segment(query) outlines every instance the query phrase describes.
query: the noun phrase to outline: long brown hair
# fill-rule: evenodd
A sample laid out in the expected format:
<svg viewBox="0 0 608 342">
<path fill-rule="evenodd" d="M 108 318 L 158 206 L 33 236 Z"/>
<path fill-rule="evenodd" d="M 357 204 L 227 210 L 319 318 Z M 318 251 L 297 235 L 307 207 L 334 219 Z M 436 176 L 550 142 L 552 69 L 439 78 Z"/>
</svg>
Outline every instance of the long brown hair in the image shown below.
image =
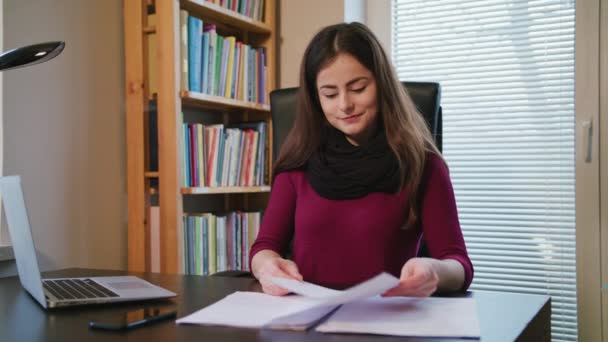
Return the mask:
<svg viewBox="0 0 608 342">
<path fill-rule="evenodd" d="M 332 62 L 338 54 L 348 54 L 354 57 L 374 75 L 376 81 L 379 118 L 383 124 L 388 143 L 399 163 L 401 186 L 409 189 L 409 207 L 406 226 L 411 227 L 417 222 L 418 202 L 418 191 L 426 161 L 426 153 L 431 152 L 440 155 L 433 142 L 432 136 L 422 116 L 418 111 L 404 88 L 399 81 L 391 63 L 376 37 L 365 25 L 355 22 L 337 24 L 326 27 L 315 35 L 305 50 L 300 69 L 300 86 L 298 90 L 295 121 L 281 149 L 274 166 L 274 174 L 284 171 L 305 167 L 308 160 L 319 147 L 324 130 L 322 126 L 329 125 L 323 113 L 319 100 L 316 82 L 319 71 Z"/>
</svg>

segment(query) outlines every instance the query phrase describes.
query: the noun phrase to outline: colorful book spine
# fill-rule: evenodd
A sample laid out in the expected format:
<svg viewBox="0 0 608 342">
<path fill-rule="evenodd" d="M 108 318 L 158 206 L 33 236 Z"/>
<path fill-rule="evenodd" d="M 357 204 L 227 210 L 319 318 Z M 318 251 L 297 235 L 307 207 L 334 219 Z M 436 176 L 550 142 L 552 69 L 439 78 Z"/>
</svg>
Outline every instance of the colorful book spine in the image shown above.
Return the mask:
<svg viewBox="0 0 608 342">
<path fill-rule="evenodd" d="M 207 64 L 207 71 L 204 76 L 207 80 L 206 82 L 207 86 L 204 92 L 211 95 L 215 95 L 215 67 L 217 60 L 216 54 L 218 37 L 215 25 L 207 25 L 204 29 L 207 34 L 208 32 L 209 42 Z"/>
<path fill-rule="evenodd" d="M 231 97 L 233 77 L 234 73 L 234 59 L 236 40 L 235 36 L 226 37 L 225 42 L 227 42 L 226 60 L 225 75 L 224 94 L 223 92 L 224 97 L 230 98 Z"/>
<path fill-rule="evenodd" d="M 201 82 L 201 86 L 200 93 L 207 93 L 208 83 L 208 76 L 207 78 L 209 63 L 208 64 L 209 54 L 209 36 L 210 36 L 209 32 L 203 32 L 202 35 L 202 44 L 201 42 L 202 47 L 201 68 L 201 72 L 199 76 Z"/>
<path fill-rule="evenodd" d="M 217 216 L 213 215 L 210 215 L 210 221 L 211 221 L 208 239 L 209 243 L 209 256 L 208 260 L 209 266 L 209 273 L 212 274 L 217 271 L 217 247 L 216 243 L 217 223 Z"/>
<path fill-rule="evenodd" d="M 180 66 L 181 82 L 180 82 L 182 90 L 187 91 L 189 90 L 188 53 L 188 12 L 185 10 L 180 10 L 180 59 L 181 61 Z"/>
<path fill-rule="evenodd" d="M 197 158 L 197 150 L 196 137 L 194 128 L 194 124 L 188 124 L 189 131 L 190 157 L 190 185 L 194 187 L 198 186 L 199 183 L 197 177 L 198 173 Z"/>
<path fill-rule="evenodd" d="M 189 90 L 197 92 L 201 92 L 201 81 L 200 77 L 201 73 L 202 55 L 202 30 L 203 22 L 198 18 L 190 16 L 188 18 L 188 58 L 189 66 L 188 64 L 189 76 Z"/>
<path fill-rule="evenodd" d="M 218 34 L 216 42 L 216 60 L 215 64 L 214 83 L 214 90 L 213 95 L 220 96 L 220 81 L 221 77 L 222 55 L 224 42 L 224 38 Z"/>
</svg>

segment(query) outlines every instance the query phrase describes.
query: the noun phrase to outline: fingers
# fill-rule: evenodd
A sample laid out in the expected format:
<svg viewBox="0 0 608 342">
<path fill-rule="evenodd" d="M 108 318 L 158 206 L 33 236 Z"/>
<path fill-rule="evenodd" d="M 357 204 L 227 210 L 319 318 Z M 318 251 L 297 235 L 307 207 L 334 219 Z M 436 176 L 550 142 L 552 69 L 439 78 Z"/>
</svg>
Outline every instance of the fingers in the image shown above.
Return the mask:
<svg viewBox="0 0 608 342">
<path fill-rule="evenodd" d="M 408 296 L 423 297 L 432 295 L 436 291 L 439 280 L 437 273 L 429 262 L 415 258 L 416 259 L 410 259 L 404 266 L 401 273 L 401 277 L 399 285 L 385 292 L 382 296 Z"/>
<path fill-rule="evenodd" d="M 418 273 L 415 273 L 403 279 L 402 280 L 404 284 L 408 287 L 412 288 L 416 288 L 421 287 L 426 284 L 434 281 L 436 276 L 434 273 L 430 272 L 422 272 Z"/>
<path fill-rule="evenodd" d="M 408 285 L 404 282 L 402 282 L 397 286 L 385 292 L 382 296 L 399 296 L 422 297 L 426 297 L 431 295 L 437 290 L 437 286 L 435 282 L 429 281 L 431 282 L 425 282 L 418 286 L 413 287 Z"/>
<path fill-rule="evenodd" d="M 288 295 L 289 291 L 281 287 L 274 284 L 270 279 L 270 277 L 278 277 L 294 279 L 301 281 L 303 279 L 297 268 L 296 264 L 289 260 L 277 258 L 266 263 L 260 271 L 260 275 L 259 279 L 262 289 L 265 293 L 278 296 Z"/>
<path fill-rule="evenodd" d="M 304 280 L 298 269 L 296 264 L 293 261 L 289 260 L 283 259 L 279 261 L 279 266 L 284 273 L 288 275 L 288 278 L 293 278 L 300 281 Z"/>
<path fill-rule="evenodd" d="M 278 296 L 283 296 L 289 293 L 289 291 L 272 283 L 272 282 L 265 280 L 260 280 L 262 287 L 263 292 L 271 295 Z"/>
</svg>

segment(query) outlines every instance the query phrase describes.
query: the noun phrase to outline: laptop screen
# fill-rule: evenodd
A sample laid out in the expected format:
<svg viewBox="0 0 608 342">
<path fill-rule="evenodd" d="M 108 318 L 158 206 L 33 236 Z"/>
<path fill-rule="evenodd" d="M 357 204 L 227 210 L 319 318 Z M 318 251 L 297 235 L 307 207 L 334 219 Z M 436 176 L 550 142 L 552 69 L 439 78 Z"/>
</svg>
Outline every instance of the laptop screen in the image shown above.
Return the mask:
<svg viewBox="0 0 608 342">
<path fill-rule="evenodd" d="M 4 206 L 4 210 L 8 225 L 10 237 L 13 245 L 13 249 L 20 281 L 22 285 L 45 309 L 47 306 L 42 286 L 42 282 L 29 222 L 25 205 L 20 176 L 7 176 L 5 177 L 0 177 L 0 193 Z"/>
</svg>

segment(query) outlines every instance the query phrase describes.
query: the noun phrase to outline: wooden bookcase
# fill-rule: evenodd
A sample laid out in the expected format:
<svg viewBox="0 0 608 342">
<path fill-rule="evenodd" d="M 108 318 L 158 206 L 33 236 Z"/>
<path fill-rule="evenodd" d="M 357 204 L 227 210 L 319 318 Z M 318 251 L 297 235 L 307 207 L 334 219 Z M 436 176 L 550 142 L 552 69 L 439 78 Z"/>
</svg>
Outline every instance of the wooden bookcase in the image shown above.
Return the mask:
<svg viewBox="0 0 608 342">
<path fill-rule="evenodd" d="M 180 273 L 180 239 L 182 228 L 183 202 L 185 196 L 217 196 L 211 201 L 221 201 L 225 209 L 246 209 L 250 201 L 267 201 L 270 186 L 246 187 L 182 188 L 182 118 L 180 114 L 185 107 L 212 111 L 221 117 L 216 120 L 227 122 L 234 116 L 243 121 L 262 120 L 267 121 L 269 155 L 272 156 L 272 128 L 269 105 L 247 102 L 183 90 L 180 85 L 180 30 L 179 13 L 180 9 L 188 10 L 189 14 L 204 20 L 205 24 L 214 24 L 222 30 L 236 36 L 244 42 L 257 47 L 265 47 L 267 52 L 267 91 L 274 89 L 276 84 L 275 59 L 277 37 L 275 23 L 276 0 L 264 0 L 264 22 L 257 21 L 207 1 L 199 0 L 129 0 L 124 2 L 124 17 L 126 97 L 127 190 L 128 194 L 128 269 L 135 271 L 150 271 L 150 226 L 149 209 L 153 199 L 160 208 L 160 272 Z M 158 171 L 150 171 L 148 118 L 150 99 L 155 99 L 158 131 Z M 151 94 L 148 70 L 149 57 L 156 58 L 156 71 L 157 85 L 155 94 Z M 148 56 L 148 46 L 151 35 L 155 35 L 157 52 L 155 56 Z M 149 24 L 147 12 L 151 5 L 155 9 L 156 25 Z M 271 156 L 266 167 L 271 171 Z M 153 179 L 158 186 L 151 187 Z M 248 197 L 252 195 L 257 195 L 253 200 Z"/>
</svg>

